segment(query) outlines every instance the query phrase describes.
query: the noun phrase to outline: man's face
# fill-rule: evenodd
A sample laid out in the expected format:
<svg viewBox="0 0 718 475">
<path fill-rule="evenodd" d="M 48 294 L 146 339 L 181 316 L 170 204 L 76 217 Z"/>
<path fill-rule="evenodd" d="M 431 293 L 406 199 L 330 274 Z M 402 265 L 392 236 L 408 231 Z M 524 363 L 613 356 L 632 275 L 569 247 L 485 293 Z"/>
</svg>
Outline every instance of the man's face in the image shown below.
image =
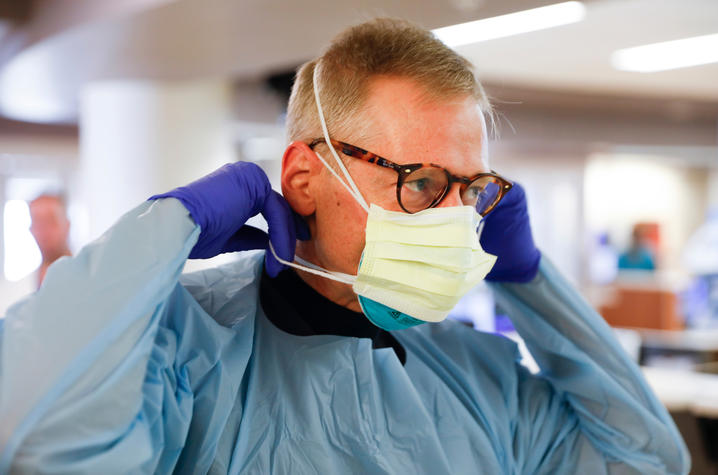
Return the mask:
<svg viewBox="0 0 718 475">
<path fill-rule="evenodd" d="M 65 215 L 63 206 L 57 199 L 50 197 L 41 197 L 30 203 L 31 225 L 30 230 L 38 245 L 43 256 L 54 256 L 65 251 L 67 247 L 67 242 L 69 230 L 69 222 Z"/>
<path fill-rule="evenodd" d="M 354 121 L 359 132 L 349 137 L 331 137 L 370 151 L 398 164 L 419 163 L 432 163 L 442 166 L 455 175 L 472 176 L 488 170 L 487 161 L 486 124 L 474 98 L 468 97 L 437 101 L 426 99 L 422 88 L 409 80 L 401 78 L 379 78 L 372 82 L 366 103 Z M 356 275 L 364 244 L 367 213 L 328 170 L 324 170 L 313 191 L 316 201 L 315 219 L 312 227 L 316 256 L 324 268 Z M 376 204 L 387 210 L 402 211 L 396 199 L 397 172 L 358 159 L 342 157 L 354 181 L 367 202 Z M 459 193 L 459 185 L 455 183 L 439 207 L 462 206 Z M 316 149 L 326 160 L 334 160 L 325 145 Z"/>
</svg>

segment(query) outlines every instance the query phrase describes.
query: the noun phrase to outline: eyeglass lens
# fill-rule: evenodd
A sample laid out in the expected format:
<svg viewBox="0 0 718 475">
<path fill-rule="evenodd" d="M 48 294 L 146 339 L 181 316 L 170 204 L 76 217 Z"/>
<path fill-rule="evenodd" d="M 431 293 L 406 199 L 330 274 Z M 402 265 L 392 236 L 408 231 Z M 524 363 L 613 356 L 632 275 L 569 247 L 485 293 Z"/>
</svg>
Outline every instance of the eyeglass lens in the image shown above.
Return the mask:
<svg viewBox="0 0 718 475">
<path fill-rule="evenodd" d="M 425 167 L 417 170 L 407 175 L 400 190 L 400 203 L 407 212 L 414 213 L 428 208 L 443 194 L 448 185 L 449 181 L 445 172 L 439 168 Z M 461 197 L 463 204 L 476 207 L 478 213 L 483 215 L 491 209 L 498 198 L 502 186 L 494 176 L 482 176 L 473 181 L 464 188 Z"/>
</svg>

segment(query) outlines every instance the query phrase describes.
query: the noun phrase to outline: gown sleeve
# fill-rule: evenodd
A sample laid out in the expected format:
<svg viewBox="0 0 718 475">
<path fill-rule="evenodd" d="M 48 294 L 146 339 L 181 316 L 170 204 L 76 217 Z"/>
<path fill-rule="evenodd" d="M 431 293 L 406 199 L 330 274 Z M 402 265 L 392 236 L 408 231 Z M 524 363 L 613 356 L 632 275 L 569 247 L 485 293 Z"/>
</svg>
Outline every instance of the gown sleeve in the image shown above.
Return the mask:
<svg viewBox="0 0 718 475">
<path fill-rule="evenodd" d="M 672 419 L 645 381 L 637 365 L 625 354 L 606 323 L 544 257 L 541 261 L 537 277 L 528 284 L 490 283 L 499 306 L 506 311 L 540 368 L 538 376 L 519 369 L 517 421 L 515 426 L 513 450 L 523 466 L 522 473 L 560 473 L 625 474 L 680 474 L 689 472 L 690 460 L 686 447 Z"/>
<path fill-rule="evenodd" d="M 10 308 L 0 332 L 0 473 L 50 472 L 57 473 L 102 473 L 102 467 L 112 467 L 115 473 L 135 472 L 158 455 L 150 439 L 155 435 L 147 419 L 147 402 L 143 396 L 143 387 L 151 354 L 157 352 L 156 339 L 160 318 L 167 312 L 168 296 L 175 291 L 185 261 L 199 234 L 199 228 L 178 200 L 166 199 L 143 203 L 125 215 L 101 237 L 84 248 L 74 257 L 61 259 L 51 266 L 41 290 Z"/>
</svg>

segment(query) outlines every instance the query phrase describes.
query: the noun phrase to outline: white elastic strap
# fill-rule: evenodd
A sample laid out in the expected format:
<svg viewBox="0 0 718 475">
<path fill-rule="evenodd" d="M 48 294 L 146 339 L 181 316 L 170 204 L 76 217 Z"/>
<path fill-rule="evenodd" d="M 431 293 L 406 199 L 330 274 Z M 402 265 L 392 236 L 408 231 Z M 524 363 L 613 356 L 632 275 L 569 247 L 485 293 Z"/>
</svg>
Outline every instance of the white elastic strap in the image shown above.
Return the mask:
<svg viewBox="0 0 718 475">
<path fill-rule="evenodd" d="M 336 271 L 329 271 L 304 259 L 300 257 L 295 255 L 295 261 L 301 265 L 323 272 L 328 273 L 333 276 L 341 278 L 348 282 L 353 284 L 356 280 L 357 276 Z"/>
<path fill-rule="evenodd" d="M 356 196 L 354 191 L 350 187 L 327 162 L 317 151 L 315 154 L 325 166 L 337 179 L 347 190 L 355 199 L 367 212 L 369 211 L 362 197 L 360 201 Z"/>
<path fill-rule="evenodd" d="M 355 283 L 356 278 L 347 274 L 339 273 L 331 273 L 313 264 L 298 257 L 295 258 L 307 265 L 299 264 L 285 260 L 279 257 L 275 251 L 270 240 L 269 244 L 269 248 L 276 260 L 282 264 L 307 272 L 336 281 L 350 285 Z"/>
<path fill-rule="evenodd" d="M 369 206 L 351 177 L 351 176 L 338 155 L 332 144 L 326 124 L 320 100 L 318 86 L 318 64 L 315 64 L 313 72 L 313 87 L 316 105 L 325 141 L 336 161 L 339 167 L 342 171 L 351 189 L 347 188 L 355 199 L 365 210 L 368 214 L 369 210 Z M 342 183 L 346 188 L 347 184 L 340 178 L 337 173 L 322 159 L 322 161 Z"/>
</svg>

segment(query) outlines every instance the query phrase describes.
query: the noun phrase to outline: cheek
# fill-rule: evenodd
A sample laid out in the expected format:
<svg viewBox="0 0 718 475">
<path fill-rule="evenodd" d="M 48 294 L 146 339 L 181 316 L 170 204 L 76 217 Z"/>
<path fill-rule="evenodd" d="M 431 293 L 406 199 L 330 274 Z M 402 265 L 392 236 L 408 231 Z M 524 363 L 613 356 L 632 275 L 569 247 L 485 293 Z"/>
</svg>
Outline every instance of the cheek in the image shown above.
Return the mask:
<svg viewBox="0 0 718 475">
<path fill-rule="evenodd" d="M 347 273 L 356 273 L 360 256 L 363 250 L 366 220 L 366 213 L 346 191 L 340 184 L 330 184 L 322 191 L 317 202 L 316 216 L 317 232 L 317 250 L 321 255 L 322 260 L 332 269 Z"/>
</svg>

